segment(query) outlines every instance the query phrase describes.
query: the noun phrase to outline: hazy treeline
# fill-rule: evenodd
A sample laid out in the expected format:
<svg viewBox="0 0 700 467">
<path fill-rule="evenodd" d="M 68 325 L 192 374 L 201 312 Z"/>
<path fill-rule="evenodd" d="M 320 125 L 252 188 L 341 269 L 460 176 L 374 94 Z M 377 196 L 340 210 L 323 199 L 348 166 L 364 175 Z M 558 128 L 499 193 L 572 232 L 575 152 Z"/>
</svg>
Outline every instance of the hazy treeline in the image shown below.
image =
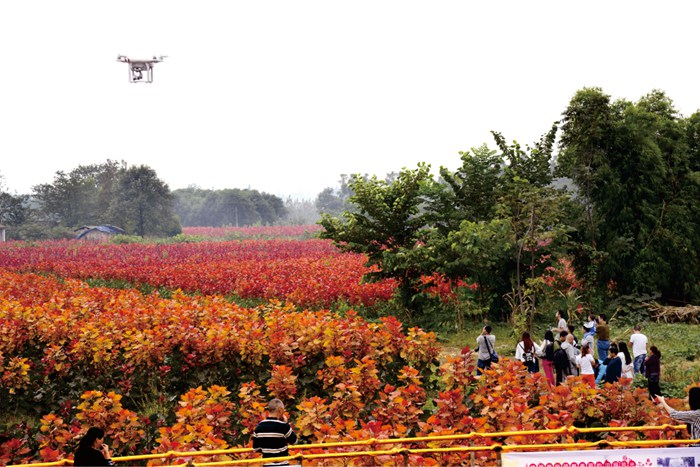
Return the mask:
<svg viewBox="0 0 700 467">
<path fill-rule="evenodd" d="M 174 190 L 173 194 L 175 198 L 174 208 L 183 226 L 227 226 L 272 225 L 280 222 L 287 214 L 287 209 L 283 200 L 279 197 L 252 189 L 224 189 L 220 190 L 204 189 L 197 187 L 189 187 L 185 189 Z"/>
</svg>

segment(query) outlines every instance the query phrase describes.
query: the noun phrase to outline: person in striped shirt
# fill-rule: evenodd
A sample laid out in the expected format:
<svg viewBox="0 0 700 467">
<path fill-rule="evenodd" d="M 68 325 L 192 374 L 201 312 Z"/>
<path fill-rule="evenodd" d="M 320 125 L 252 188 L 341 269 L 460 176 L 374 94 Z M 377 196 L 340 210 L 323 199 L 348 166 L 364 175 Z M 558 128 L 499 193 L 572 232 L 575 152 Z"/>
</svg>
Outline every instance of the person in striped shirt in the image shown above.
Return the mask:
<svg viewBox="0 0 700 467">
<path fill-rule="evenodd" d="M 297 437 L 289 423 L 286 421 L 284 403 L 279 399 L 276 398 L 269 401 L 267 408 L 268 415 L 266 419 L 260 422 L 255 429 L 252 437 L 253 443 L 253 449 L 258 452 L 262 452 L 263 458 L 284 457 L 288 456 L 288 445 L 296 443 Z M 264 463 L 264 466 L 286 466 L 290 463 L 284 460 L 279 462 Z"/>
<path fill-rule="evenodd" d="M 671 418 L 679 421 L 686 422 L 688 430 L 692 439 L 700 439 L 700 387 L 693 387 L 689 389 L 688 401 L 690 409 L 689 411 L 678 411 L 669 406 L 665 401 L 664 396 L 658 395 L 653 399 L 658 405 L 666 410 Z M 696 444 L 692 444 L 691 446 L 700 446 L 700 443 Z"/>
</svg>

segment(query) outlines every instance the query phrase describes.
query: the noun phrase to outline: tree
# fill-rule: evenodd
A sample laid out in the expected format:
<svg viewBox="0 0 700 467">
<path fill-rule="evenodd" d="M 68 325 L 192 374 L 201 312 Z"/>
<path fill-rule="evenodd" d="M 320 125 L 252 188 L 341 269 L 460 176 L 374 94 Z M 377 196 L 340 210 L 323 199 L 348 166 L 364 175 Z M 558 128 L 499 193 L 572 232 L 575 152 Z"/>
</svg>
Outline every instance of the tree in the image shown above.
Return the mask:
<svg viewBox="0 0 700 467">
<path fill-rule="evenodd" d="M 142 165 L 127 168 L 121 172 L 116 192 L 110 206 L 110 218 L 114 219 L 115 223 L 129 232 L 133 232 L 141 236 L 168 236 L 180 233 L 181 229 L 173 210 L 173 197 L 167 185 L 158 178 L 156 172 L 148 166 Z"/>
<path fill-rule="evenodd" d="M 355 173 L 350 180 L 349 185 L 354 194 L 348 199 L 356 206 L 357 212 L 345 212 L 342 219 L 324 214 L 319 222 L 325 229 L 319 236 L 332 240 L 342 250 L 366 254 L 368 258 L 367 266 L 377 269 L 366 275 L 366 280 L 375 280 L 383 278 L 393 278 L 397 280 L 400 303 L 407 312 L 420 311 L 413 299 L 420 290 L 419 280 L 423 272 L 409 259 L 411 251 L 420 248 L 427 221 L 426 213 L 421 211 L 428 182 L 431 180 L 429 165 L 419 164 L 416 170 L 403 169 L 393 182 L 389 183 L 374 176 L 367 179 Z"/>
<path fill-rule="evenodd" d="M 241 226 L 259 224 L 271 225 L 280 221 L 286 216 L 287 212 L 283 201 L 277 196 L 248 189 L 204 190 L 194 185 L 185 189 L 177 190 L 173 193 L 175 197 L 175 211 L 181 218 L 183 225 L 190 226 L 221 226 L 228 225 Z"/>
<path fill-rule="evenodd" d="M 473 148 L 469 151 L 459 153 L 463 164 L 454 173 L 444 167 L 440 167 L 440 173 L 443 183 L 436 183 L 431 198 L 429 209 L 439 215 L 435 220 L 436 227 L 444 233 L 458 230 L 464 220 L 475 222 L 480 221 L 487 221 L 494 218 L 497 201 L 499 178 L 502 172 L 503 160 L 495 151 L 490 150 L 485 144 L 478 148 Z"/>
<path fill-rule="evenodd" d="M 107 215 L 114 193 L 114 188 L 117 184 L 121 173 L 126 167 L 125 163 L 108 160 L 104 163 L 84 166 L 80 166 L 68 173 L 61 171 L 56 172 L 53 183 L 36 185 L 33 189 L 35 198 L 39 203 L 39 211 L 44 218 L 62 226 L 71 227 L 109 222 Z"/>
<path fill-rule="evenodd" d="M 578 238 L 589 243 L 588 249 L 581 248 L 576 265 L 584 270 L 589 284 L 614 288 L 621 294 L 661 292 L 663 300 L 685 302 L 698 297 L 698 242 L 700 219 L 698 215 L 697 150 L 694 153 L 693 118 L 684 119 L 676 111 L 671 100 L 663 92 L 655 90 L 643 97 L 636 103 L 620 100 L 613 103 L 598 89 L 585 89 L 577 93 L 564 114 L 560 169 L 572 177 L 582 196 L 578 198 L 584 204 L 586 235 Z"/>
<path fill-rule="evenodd" d="M 561 198 L 559 193 L 551 187 L 553 176 L 551 163 L 557 128 L 556 122 L 549 131 L 532 147 L 527 146 L 524 150 L 516 141 L 508 145 L 500 133 L 492 132 L 503 157 L 507 162 L 500 179 L 499 190 L 501 194 L 499 198 L 498 216 L 510 224 L 515 265 L 513 290 L 510 295 L 513 311 L 513 320 L 518 330 L 531 329 L 536 310 L 535 295 L 532 290 L 526 288 L 528 280 L 533 282 L 545 247 L 550 245 L 562 235 L 566 228 L 562 225 L 560 208 Z M 526 260 L 528 267 L 523 267 Z"/>
<path fill-rule="evenodd" d="M 343 173 L 340 179 L 338 188 L 327 187 L 318 194 L 315 202 L 316 208 L 319 213 L 324 213 L 333 216 L 338 216 L 347 211 L 351 211 L 354 209 L 350 200 L 353 194 L 351 183 L 352 179 L 359 176 L 359 174 L 348 175 Z M 365 174 L 362 178 L 367 180 L 368 176 Z M 386 179 L 386 183 L 390 183 L 390 179 Z M 389 174 L 389 177 L 396 174 Z"/>
<path fill-rule="evenodd" d="M 13 195 L 6 191 L 5 192 L 4 177 L 1 173 L 0 176 L 0 224 L 4 224 L 12 226 L 17 226 L 27 221 L 30 214 L 30 210 L 27 204 L 28 202 L 28 196 L 24 195 Z"/>
</svg>

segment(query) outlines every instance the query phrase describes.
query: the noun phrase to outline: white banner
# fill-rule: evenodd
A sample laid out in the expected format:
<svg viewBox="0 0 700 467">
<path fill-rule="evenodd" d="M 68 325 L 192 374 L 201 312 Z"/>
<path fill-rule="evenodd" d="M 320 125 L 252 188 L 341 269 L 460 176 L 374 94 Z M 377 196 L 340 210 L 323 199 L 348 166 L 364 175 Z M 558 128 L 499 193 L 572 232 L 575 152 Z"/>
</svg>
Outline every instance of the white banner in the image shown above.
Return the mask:
<svg viewBox="0 0 700 467">
<path fill-rule="evenodd" d="M 654 448 L 632 449 L 572 451 L 502 453 L 502 467 L 658 467 L 700 467 L 700 447 L 687 447 L 682 448 Z"/>
</svg>

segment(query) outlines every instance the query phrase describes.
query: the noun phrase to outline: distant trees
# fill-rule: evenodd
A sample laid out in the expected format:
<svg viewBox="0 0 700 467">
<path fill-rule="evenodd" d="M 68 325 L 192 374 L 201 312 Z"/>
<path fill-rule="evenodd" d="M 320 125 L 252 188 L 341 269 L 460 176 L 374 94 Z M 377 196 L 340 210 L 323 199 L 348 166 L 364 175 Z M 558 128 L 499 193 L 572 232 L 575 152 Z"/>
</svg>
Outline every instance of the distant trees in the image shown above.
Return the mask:
<svg viewBox="0 0 700 467">
<path fill-rule="evenodd" d="M 173 210 L 173 197 L 167 185 L 159 179 L 155 171 L 145 165 L 129 167 L 123 162 L 109 160 L 104 163 L 81 166 L 67 173 L 62 171 L 57 172 L 53 182 L 35 186 L 33 197 L 38 206 L 37 218 L 56 226 L 74 228 L 83 225 L 92 225 L 104 223 L 113 224 L 124 228 L 127 232 L 143 236 L 161 236 L 174 235 L 182 231 Z"/>
<path fill-rule="evenodd" d="M 353 205 L 350 201 L 350 198 L 353 194 L 351 183 L 359 174 L 351 174 L 353 175 L 342 174 L 337 188 L 327 187 L 319 193 L 315 201 L 315 205 L 318 212 L 322 214 L 326 214 L 332 216 L 339 216 L 344 212 L 353 210 Z M 364 179 L 369 178 L 365 174 Z"/>
<path fill-rule="evenodd" d="M 63 171 L 57 171 L 52 183 L 39 184 L 33 187 L 33 198 L 37 201 L 40 218 L 55 224 L 71 228 L 87 224 L 92 225 L 102 223 L 108 223 L 110 219 L 108 215 L 121 174 L 127 169 L 126 163 L 109 160 L 101 164 L 81 165 L 67 173 Z"/>
<path fill-rule="evenodd" d="M 7 192 L 4 183 L 4 177 L 0 173 L 0 224 L 11 226 L 17 226 L 27 221 L 30 215 L 30 210 L 28 206 L 28 196 L 24 195 L 12 195 L 11 193 Z"/>
<path fill-rule="evenodd" d="M 204 189 L 194 186 L 184 189 L 178 189 L 173 192 L 175 200 L 175 211 L 185 226 L 243 226 L 259 224 L 270 225 L 281 222 L 287 216 L 287 209 L 283 200 L 277 196 L 250 189 L 224 189 L 220 190 Z"/>
</svg>

